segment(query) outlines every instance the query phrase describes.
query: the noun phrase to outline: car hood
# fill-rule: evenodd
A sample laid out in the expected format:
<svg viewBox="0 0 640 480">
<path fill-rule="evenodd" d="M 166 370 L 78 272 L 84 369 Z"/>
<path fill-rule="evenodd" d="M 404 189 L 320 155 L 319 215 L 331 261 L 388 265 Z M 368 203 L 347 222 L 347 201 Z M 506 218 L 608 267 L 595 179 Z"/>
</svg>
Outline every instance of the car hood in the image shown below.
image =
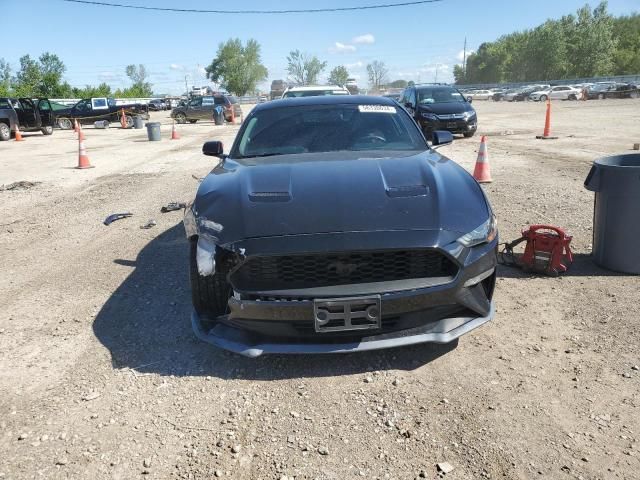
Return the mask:
<svg viewBox="0 0 640 480">
<path fill-rule="evenodd" d="M 252 159 L 261 163 L 252 165 L 228 159 L 212 171 L 200 185 L 192 209 L 199 234 L 206 233 L 222 245 L 250 238 L 327 233 L 426 230 L 442 230 L 451 232 L 451 241 L 476 228 L 488 218 L 489 210 L 485 197 L 476 181 L 459 165 L 434 151 L 416 152 L 386 152 L 387 157 L 379 152 L 350 152 L 292 155 Z"/>
<path fill-rule="evenodd" d="M 453 102 L 449 103 L 419 104 L 417 109 L 421 112 L 433 113 L 438 115 L 443 114 L 455 114 L 467 112 L 467 111 L 475 113 L 474 109 L 469 103 Z"/>
</svg>

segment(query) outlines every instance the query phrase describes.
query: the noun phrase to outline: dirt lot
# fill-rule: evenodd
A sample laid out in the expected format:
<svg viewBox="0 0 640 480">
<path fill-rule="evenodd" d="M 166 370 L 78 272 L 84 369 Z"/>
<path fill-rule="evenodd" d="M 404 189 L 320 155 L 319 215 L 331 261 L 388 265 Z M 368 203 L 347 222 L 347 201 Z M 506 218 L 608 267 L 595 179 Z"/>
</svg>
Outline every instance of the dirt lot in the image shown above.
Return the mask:
<svg viewBox="0 0 640 480">
<path fill-rule="evenodd" d="M 75 170 L 78 144 L 72 131 L 56 131 L 52 137 L 25 133 L 25 142 L 0 142 L 0 185 L 19 181 L 42 182 L 26 188 L 0 191 L 0 477 L 9 479 L 202 478 L 266 479 L 437 478 L 436 462 L 448 462 L 455 468 L 446 479 L 636 479 L 640 477 L 640 322 L 638 315 L 640 279 L 599 269 L 589 261 L 593 197 L 582 184 L 595 157 L 628 151 L 639 140 L 639 100 L 554 103 L 554 141 L 535 141 L 543 126 L 544 104 L 476 102 L 482 132 L 487 135 L 494 183 L 487 186 L 505 240 L 516 238 L 525 223 L 551 223 L 565 226 L 574 237 L 576 260 L 570 273 L 558 279 L 530 276 L 508 268 L 499 269 L 496 319 L 449 348 L 427 346 L 347 356 L 241 358 L 199 342 L 191 332 L 186 243 L 179 212 L 160 214 L 162 204 L 192 199 L 199 178 L 212 169 L 214 159 L 200 155 L 202 141 L 217 138 L 229 145 L 238 127 L 201 124 L 180 126 L 181 141 L 168 141 L 170 129 L 166 111 L 152 114 L 163 121 L 163 142 L 147 143 L 145 130 L 84 130 L 93 170 Z M 480 140 L 460 139 L 440 151 L 472 170 Z M 106 227 L 101 223 L 109 213 L 131 211 L 134 216 Z M 158 226 L 140 229 L 151 218 Z"/>
</svg>

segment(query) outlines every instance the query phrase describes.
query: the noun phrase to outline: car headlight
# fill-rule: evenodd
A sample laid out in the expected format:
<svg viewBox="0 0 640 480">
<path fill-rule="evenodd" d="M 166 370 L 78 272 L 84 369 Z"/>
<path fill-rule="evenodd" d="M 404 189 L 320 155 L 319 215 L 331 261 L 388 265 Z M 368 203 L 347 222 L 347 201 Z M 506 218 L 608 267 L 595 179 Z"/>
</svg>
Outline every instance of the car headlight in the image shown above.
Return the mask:
<svg viewBox="0 0 640 480">
<path fill-rule="evenodd" d="M 475 112 L 465 111 L 463 114 L 463 116 L 464 120 L 468 120 L 471 118 L 475 117 Z"/>
<path fill-rule="evenodd" d="M 472 231 L 464 235 L 457 239 L 457 242 L 466 247 L 471 247 L 490 242 L 496 238 L 497 232 L 497 218 L 492 214 L 488 220 Z"/>
<path fill-rule="evenodd" d="M 421 113 L 422 118 L 429 120 L 434 121 L 438 120 L 437 116 L 435 115 L 436 114 L 423 112 L 424 113 Z"/>
</svg>

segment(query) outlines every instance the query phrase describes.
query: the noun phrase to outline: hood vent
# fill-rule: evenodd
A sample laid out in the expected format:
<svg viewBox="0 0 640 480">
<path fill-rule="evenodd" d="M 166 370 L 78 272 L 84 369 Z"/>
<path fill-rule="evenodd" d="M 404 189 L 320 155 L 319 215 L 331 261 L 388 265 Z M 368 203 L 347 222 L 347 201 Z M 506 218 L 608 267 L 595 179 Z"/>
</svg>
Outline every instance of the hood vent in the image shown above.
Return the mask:
<svg viewBox="0 0 640 480">
<path fill-rule="evenodd" d="M 275 192 L 263 191 L 261 192 L 250 192 L 249 197 L 250 201 L 256 203 L 269 203 L 288 202 L 291 200 L 291 196 L 289 192 Z"/>
<path fill-rule="evenodd" d="M 392 198 L 406 197 L 410 197 L 425 196 L 429 194 L 429 188 L 425 185 L 404 185 L 402 186 L 387 187 L 386 190 L 387 195 Z"/>
</svg>

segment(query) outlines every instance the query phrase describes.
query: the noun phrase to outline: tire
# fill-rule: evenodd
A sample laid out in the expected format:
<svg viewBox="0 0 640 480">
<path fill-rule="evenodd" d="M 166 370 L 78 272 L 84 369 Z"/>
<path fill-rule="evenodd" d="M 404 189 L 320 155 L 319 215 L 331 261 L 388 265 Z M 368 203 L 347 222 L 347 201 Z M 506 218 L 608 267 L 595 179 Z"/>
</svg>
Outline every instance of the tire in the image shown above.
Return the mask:
<svg viewBox="0 0 640 480">
<path fill-rule="evenodd" d="M 65 130 L 69 130 L 73 128 L 73 123 L 70 118 L 65 117 L 61 117 L 57 119 L 57 121 L 59 128 Z"/>
<path fill-rule="evenodd" d="M 633 91 L 629 93 L 630 98 L 634 99 L 639 98 L 640 94 L 638 91 Z"/>
<path fill-rule="evenodd" d="M 3 122 L 0 122 L 0 141 L 6 141 L 10 140 L 11 136 L 11 131 L 9 125 Z"/>
<path fill-rule="evenodd" d="M 462 134 L 465 136 L 463 137 L 468 138 L 472 138 L 475 134 L 475 132 L 466 132 Z"/>
<path fill-rule="evenodd" d="M 194 120 L 188 120 L 190 124 L 195 124 L 198 120 L 196 119 L 192 119 Z"/>
<path fill-rule="evenodd" d="M 577 101 L 577 96 L 573 94 L 568 97 L 568 100 L 573 101 Z"/>
<path fill-rule="evenodd" d="M 182 124 L 186 123 L 187 121 L 186 115 L 183 113 L 179 113 L 175 115 L 175 119 L 177 123 Z"/>
<path fill-rule="evenodd" d="M 599 95 L 598 93 L 598 99 L 600 100 L 604 100 L 605 98 L 605 97 L 604 93 L 600 93 Z"/>
<path fill-rule="evenodd" d="M 548 96 L 546 95 L 542 95 L 539 97 L 539 101 L 544 102 L 546 102 L 548 100 Z"/>
<path fill-rule="evenodd" d="M 209 325 L 215 322 L 211 320 L 228 312 L 228 301 L 231 295 L 231 287 L 226 279 L 226 275 L 217 272 L 210 276 L 201 276 L 198 271 L 196 258 L 197 246 L 197 240 L 190 241 L 190 278 L 193 307 L 198 314 L 209 319 Z"/>
<path fill-rule="evenodd" d="M 129 115 L 125 115 L 126 128 L 133 128 L 134 126 L 134 122 L 133 117 Z"/>
<path fill-rule="evenodd" d="M 41 131 L 45 136 L 52 135 L 53 131 L 53 127 L 51 126 L 46 126 L 41 128 Z"/>
</svg>

